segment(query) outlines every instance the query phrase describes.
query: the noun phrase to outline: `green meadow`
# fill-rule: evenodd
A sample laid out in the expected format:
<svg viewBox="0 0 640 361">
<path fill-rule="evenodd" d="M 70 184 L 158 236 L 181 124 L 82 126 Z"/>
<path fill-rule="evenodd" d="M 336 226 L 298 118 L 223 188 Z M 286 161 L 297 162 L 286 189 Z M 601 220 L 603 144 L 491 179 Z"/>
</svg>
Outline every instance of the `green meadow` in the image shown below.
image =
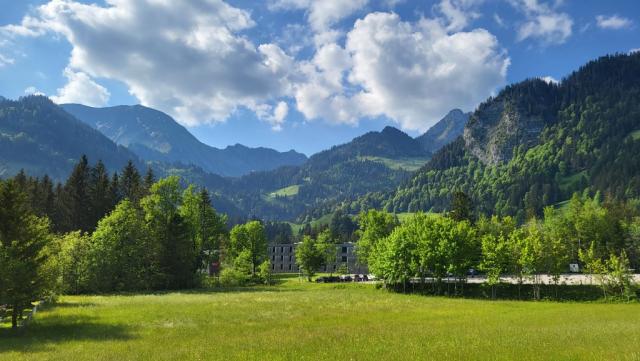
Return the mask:
<svg viewBox="0 0 640 361">
<path fill-rule="evenodd" d="M 7 329 L 0 330 L 0 360 L 351 360 L 640 360 L 640 304 L 569 303 L 456 299 L 391 293 L 365 284 L 311 284 L 289 277 L 277 285 L 222 291 L 210 290 L 156 294 L 61 297 L 58 303 L 44 308 L 28 326 L 15 334 Z"/>
</svg>

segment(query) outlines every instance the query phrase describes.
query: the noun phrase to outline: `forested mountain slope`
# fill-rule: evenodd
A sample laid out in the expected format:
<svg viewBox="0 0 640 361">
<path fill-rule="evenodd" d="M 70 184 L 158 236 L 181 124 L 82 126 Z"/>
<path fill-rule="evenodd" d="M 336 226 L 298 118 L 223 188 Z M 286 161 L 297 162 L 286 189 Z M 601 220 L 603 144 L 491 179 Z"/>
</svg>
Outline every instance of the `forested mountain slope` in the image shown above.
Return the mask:
<svg viewBox="0 0 640 361">
<path fill-rule="evenodd" d="M 118 146 L 102 134 L 72 116 L 43 96 L 28 96 L 15 101 L 0 98 L 0 177 L 4 178 L 16 174 L 23 168 L 29 175 L 40 176 L 46 174 L 55 179 L 60 180 L 66 178 L 73 166 L 83 154 L 94 160 L 101 159 L 109 169 L 121 169 L 130 159 L 139 164 L 136 156 L 125 148 Z"/>
<path fill-rule="evenodd" d="M 464 136 L 439 151 L 416 175 L 393 192 L 370 194 L 351 204 L 351 212 L 366 207 L 383 207 L 394 212 L 425 210 L 441 211 L 448 208 L 452 193 L 459 190 L 471 196 L 480 212 L 491 214 L 513 214 L 522 220 L 541 213 L 544 206 L 557 204 L 568 199 L 575 192 L 599 192 L 613 198 L 628 198 L 640 196 L 640 88 L 640 53 L 604 57 L 588 63 L 556 85 L 533 79 L 509 86 L 496 96 L 481 104 L 471 117 L 464 131 Z"/>
<path fill-rule="evenodd" d="M 199 141 L 186 129 L 165 113 L 139 105 L 102 108 L 94 108 L 76 104 L 65 104 L 60 106 L 71 114 L 98 130 L 118 144 L 126 147 L 146 161 L 178 162 L 197 166 L 208 172 L 226 176 L 240 176 L 255 171 L 269 170 L 288 165 L 300 165 L 306 161 L 306 156 L 295 151 L 281 152 L 267 148 L 251 148 L 238 144 L 221 149 L 209 146 Z"/>
</svg>

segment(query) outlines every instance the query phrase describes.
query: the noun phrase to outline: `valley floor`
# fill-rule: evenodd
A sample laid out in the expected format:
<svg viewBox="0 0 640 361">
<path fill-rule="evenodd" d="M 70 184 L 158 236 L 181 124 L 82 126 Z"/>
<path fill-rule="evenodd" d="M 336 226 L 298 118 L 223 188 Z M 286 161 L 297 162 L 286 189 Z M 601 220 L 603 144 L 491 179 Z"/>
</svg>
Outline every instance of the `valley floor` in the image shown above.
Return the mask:
<svg viewBox="0 0 640 361">
<path fill-rule="evenodd" d="M 473 300 L 396 294 L 380 290 L 369 284 L 311 284 L 289 277 L 277 286 L 266 286 L 230 291 L 201 291 L 147 295 L 85 296 L 64 296 L 57 305 L 43 309 L 37 314 L 36 320 L 18 334 L 0 328 L 0 360 L 358 360 L 640 360 L 640 304 L 571 303 Z"/>
</svg>

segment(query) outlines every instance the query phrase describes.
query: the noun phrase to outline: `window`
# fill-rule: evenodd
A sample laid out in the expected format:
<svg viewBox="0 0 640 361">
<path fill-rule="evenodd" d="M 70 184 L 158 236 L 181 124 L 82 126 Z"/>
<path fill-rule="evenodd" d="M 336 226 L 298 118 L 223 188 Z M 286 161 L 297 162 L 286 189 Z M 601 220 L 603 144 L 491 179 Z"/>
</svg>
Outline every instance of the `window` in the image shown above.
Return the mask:
<svg viewBox="0 0 640 361">
<path fill-rule="evenodd" d="M 343 262 L 347 262 L 347 256 L 342 256 L 341 262 L 342 261 Z"/>
<path fill-rule="evenodd" d="M 274 252 L 275 254 L 276 248 L 277 247 L 272 247 L 272 252 Z"/>
<path fill-rule="evenodd" d="M 282 254 L 280 257 L 280 261 L 283 261 L 284 260 L 284 256 Z"/>
<path fill-rule="evenodd" d="M 348 247 L 344 246 L 342 248 L 342 253 L 347 253 L 347 248 Z"/>
<path fill-rule="evenodd" d="M 281 253 L 284 252 L 284 247 L 280 247 L 280 251 Z"/>
<path fill-rule="evenodd" d="M 275 264 L 272 264 L 272 270 L 275 270 Z"/>
<path fill-rule="evenodd" d="M 292 262 L 292 256 L 289 256 L 289 262 Z"/>
<path fill-rule="evenodd" d="M 290 253 L 293 252 L 293 247 L 291 246 L 290 245 L 289 250 Z"/>
<path fill-rule="evenodd" d="M 291 271 L 292 270 L 292 266 L 290 263 L 288 266 L 288 270 Z"/>
<path fill-rule="evenodd" d="M 283 270 L 283 264 L 280 264 L 280 270 Z"/>
<path fill-rule="evenodd" d="M 272 261 L 275 261 L 275 255 L 272 256 Z"/>
</svg>

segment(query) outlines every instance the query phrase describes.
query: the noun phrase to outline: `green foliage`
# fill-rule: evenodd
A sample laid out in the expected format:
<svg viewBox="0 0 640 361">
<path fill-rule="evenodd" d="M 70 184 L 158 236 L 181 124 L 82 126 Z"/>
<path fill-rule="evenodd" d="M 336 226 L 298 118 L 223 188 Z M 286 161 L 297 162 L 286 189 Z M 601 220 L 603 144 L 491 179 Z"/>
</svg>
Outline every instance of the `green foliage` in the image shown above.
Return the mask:
<svg viewBox="0 0 640 361">
<path fill-rule="evenodd" d="M 328 251 L 327 242 L 319 242 L 309 236 L 304 236 L 301 243 L 296 247 L 295 254 L 296 262 L 299 268 L 306 277 L 310 281 L 320 267 L 326 263 Z M 335 250 L 335 246 L 333 246 L 334 252 Z M 335 251 L 334 256 L 335 258 Z"/>
<path fill-rule="evenodd" d="M 90 281 L 92 281 L 91 276 L 91 271 L 100 271 L 92 268 L 91 259 L 90 257 L 93 245 L 90 236 L 79 231 L 75 231 L 66 234 L 59 237 L 58 241 L 60 249 L 58 256 L 58 263 L 62 278 L 62 292 L 67 293 L 76 294 L 86 292 L 92 290 Z"/>
<path fill-rule="evenodd" d="M 219 281 L 221 286 L 228 287 L 236 287 L 245 285 L 248 281 L 248 275 L 241 271 L 234 268 L 226 268 L 221 271 Z"/>
<path fill-rule="evenodd" d="M 372 264 L 375 256 L 375 252 L 378 241 L 388 236 L 399 223 L 397 219 L 394 215 L 382 211 L 370 210 L 360 214 L 358 218 L 359 229 L 358 232 L 358 241 L 356 250 L 358 258 L 363 261 Z"/>
<path fill-rule="evenodd" d="M 140 210 L 135 207 L 131 201 L 125 199 L 117 205 L 114 211 L 100 221 L 96 230 L 92 236 L 88 253 L 89 271 L 91 278 L 89 286 L 90 290 L 100 292 L 141 290 L 153 288 L 158 270 L 154 261 L 160 251 L 149 236 L 149 229 L 145 223 Z"/>
<path fill-rule="evenodd" d="M 472 200 L 468 195 L 460 191 L 456 191 L 458 192 L 454 192 L 451 206 L 451 210 L 448 216 L 457 221 L 461 221 L 466 220 L 472 223 L 475 219 Z"/>
<path fill-rule="evenodd" d="M 261 281 L 265 284 L 270 285 L 272 284 L 272 276 L 271 267 L 272 267 L 271 263 L 268 259 L 259 265 L 258 276 Z"/>
<path fill-rule="evenodd" d="M 12 310 L 12 327 L 16 328 L 18 324 L 18 318 L 22 316 L 23 309 L 31 307 L 31 303 L 47 295 L 54 286 L 51 279 L 47 273 L 48 269 L 49 255 L 46 249 L 51 240 L 49 220 L 38 217 L 30 213 L 25 194 L 20 191 L 14 181 L 0 182 L 0 245 L 0 304 L 7 304 Z"/>
<path fill-rule="evenodd" d="M 228 255 L 231 259 L 235 259 L 239 256 L 244 253 L 249 260 L 250 268 L 250 275 L 255 276 L 257 267 L 262 263 L 266 256 L 267 248 L 267 244 L 266 237 L 262 223 L 258 221 L 251 221 L 245 224 L 237 225 L 231 229 L 229 243 L 227 251 Z"/>
<path fill-rule="evenodd" d="M 495 286 L 500 283 L 500 276 L 504 273 L 510 271 L 513 259 L 510 250 L 510 243 L 511 235 L 514 231 L 516 227 L 514 220 L 510 217 L 506 217 L 502 219 L 494 216 L 489 219 L 485 218 L 481 218 L 477 225 L 480 238 L 481 250 L 482 257 L 479 268 L 486 272 L 487 279 L 487 283 L 492 289 L 492 298 L 496 298 L 496 291 Z"/>
</svg>

